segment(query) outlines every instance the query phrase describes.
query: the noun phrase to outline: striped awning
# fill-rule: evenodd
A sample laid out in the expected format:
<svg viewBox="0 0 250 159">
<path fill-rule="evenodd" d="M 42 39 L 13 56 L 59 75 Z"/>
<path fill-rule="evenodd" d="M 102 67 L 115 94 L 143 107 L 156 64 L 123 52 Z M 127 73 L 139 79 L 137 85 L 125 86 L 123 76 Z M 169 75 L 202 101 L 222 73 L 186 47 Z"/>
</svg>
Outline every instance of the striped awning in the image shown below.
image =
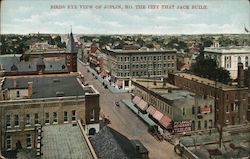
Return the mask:
<svg viewBox="0 0 250 159">
<path fill-rule="evenodd" d="M 141 110 L 145 111 L 148 107 L 148 103 L 142 99 L 141 99 L 137 105 Z"/>
<path fill-rule="evenodd" d="M 159 120 L 161 121 L 159 121 L 162 126 L 166 128 L 167 128 L 171 121 L 172 121 L 168 116 L 164 116 Z"/>
<path fill-rule="evenodd" d="M 141 98 L 137 96 L 135 96 L 132 101 L 134 104 L 138 104 L 141 100 Z"/>
<path fill-rule="evenodd" d="M 152 106 L 150 105 L 146 111 L 151 115 L 155 115 L 154 114 L 157 110 Z"/>
<path fill-rule="evenodd" d="M 103 70 L 99 75 L 102 77 L 106 77 L 106 75 L 107 75 L 105 70 Z"/>
<path fill-rule="evenodd" d="M 157 111 L 153 114 L 153 118 L 157 119 L 156 120 L 160 121 L 160 120 L 164 115 L 160 112 L 156 110 Z"/>
</svg>

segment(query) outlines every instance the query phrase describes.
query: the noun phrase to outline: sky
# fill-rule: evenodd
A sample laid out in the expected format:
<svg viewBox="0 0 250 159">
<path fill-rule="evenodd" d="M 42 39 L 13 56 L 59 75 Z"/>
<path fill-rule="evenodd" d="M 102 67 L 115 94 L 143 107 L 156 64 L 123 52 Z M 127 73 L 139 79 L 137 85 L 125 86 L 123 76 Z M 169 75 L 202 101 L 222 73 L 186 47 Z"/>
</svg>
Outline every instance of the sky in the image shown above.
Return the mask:
<svg viewBox="0 0 250 159">
<path fill-rule="evenodd" d="M 1 3 L 1 33 L 6 34 L 12 33 L 16 34 L 41 33 L 47 33 L 64 34 L 69 33 L 72 25 L 73 33 L 82 34 L 170 34 L 201 34 L 244 33 L 244 26 L 250 31 L 250 4 L 248 0 L 129 0 L 54 0 L 3 0 Z M 204 9 L 191 9 L 196 5 L 200 6 Z M 159 9 L 153 9 L 149 7 L 155 4 Z M 82 8 L 87 5 L 93 8 Z M 74 9 L 68 7 L 72 5 Z M 144 9 L 138 6 L 144 6 Z M 116 6 L 122 7 L 117 9 Z"/>
</svg>

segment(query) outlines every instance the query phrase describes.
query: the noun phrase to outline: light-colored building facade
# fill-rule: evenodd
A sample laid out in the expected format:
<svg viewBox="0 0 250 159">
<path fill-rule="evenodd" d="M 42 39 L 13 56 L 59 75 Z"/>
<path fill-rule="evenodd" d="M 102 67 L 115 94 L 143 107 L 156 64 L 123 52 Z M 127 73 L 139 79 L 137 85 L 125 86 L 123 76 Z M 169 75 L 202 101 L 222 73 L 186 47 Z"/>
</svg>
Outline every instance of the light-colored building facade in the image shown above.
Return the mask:
<svg viewBox="0 0 250 159">
<path fill-rule="evenodd" d="M 129 90 L 131 87 L 131 83 L 130 78 L 147 77 L 160 77 L 167 76 L 169 72 L 176 72 L 176 65 L 177 61 L 176 56 L 176 50 L 150 49 L 131 50 L 113 49 L 107 49 L 103 57 L 104 61 L 104 68 L 111 77 L 111 82 L 115 83 L 117 87 L 122 89 Z"/>
<path fill-rule="evenodd" d="M 154 84 L 154 81 L 150 80 L 136 79 L 138 80 L 132 80 L 133 91 L 132 91 L 135 96 L 137 96 L 145 101 L 149 107 L 153 107 L 165 116 L 169 117 L 173 122 L 186 121 L 191 120 L 192 124 L 192 131 L 199 130 L 205 130 L 214 127 L 214 99 L 200 96 L 167 83 L 164 84 L 162 81 L 156 81 L 156 84 Z"/>
<path fill-rule="evenodd" d="M 100 109 L 99 104 L 99 94 L 93 86 L 83 86 L 78 78 L 78 74 L 74 73 L 75 74 L 53 75 L 45 75 L 27 76 L 9 77 L 3 78 L 1 85 L 0 115 L 1 135 L 1 149 L 6 151 L 18 148 L 34 148 L 36 144 L 36 134 L 35 130 L 36 126 L 41 125 L 75 124 L 77 120 L 80 120 L 84 127 L 86 132 L 90 135 L 92 135 L 99 131 L 99 113 Z"/>
<path fill-rule="evenodd" d="M 204 49 L 204 57 L 208 59 L 212 59 L 216 60 L 218 66 L 223 68 L 229 71 L 232 79 L 236 79 L 237 78 L 238 64 L 239 62 L 243 63 L 243 69 L 247 69 L 250 65 L 250 47 L 248 46 L 221 47 L 218 46 L 220 45 L 215 45 L 212 47 L 208 47 Z"/>
</svg>

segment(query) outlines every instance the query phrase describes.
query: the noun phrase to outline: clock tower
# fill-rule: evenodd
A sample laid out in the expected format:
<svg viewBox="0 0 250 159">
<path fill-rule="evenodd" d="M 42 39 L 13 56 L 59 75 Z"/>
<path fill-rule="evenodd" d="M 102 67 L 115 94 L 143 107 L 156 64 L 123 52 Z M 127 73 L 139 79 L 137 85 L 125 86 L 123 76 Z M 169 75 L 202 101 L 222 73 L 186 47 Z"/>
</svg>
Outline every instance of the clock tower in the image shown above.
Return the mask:
<svg viewBox="0 0 250 159">
<path fill-rule="evenodd" d="M 73 36 L 72 31 L 71 29 L 71 33 L 70 33 L 66 49 L 66 53 L 65 60 L 67 66 L 68 72 L 77 72 L 77 54 L 78 50 L 75 45 L 74 37 Z"/>
</svg>

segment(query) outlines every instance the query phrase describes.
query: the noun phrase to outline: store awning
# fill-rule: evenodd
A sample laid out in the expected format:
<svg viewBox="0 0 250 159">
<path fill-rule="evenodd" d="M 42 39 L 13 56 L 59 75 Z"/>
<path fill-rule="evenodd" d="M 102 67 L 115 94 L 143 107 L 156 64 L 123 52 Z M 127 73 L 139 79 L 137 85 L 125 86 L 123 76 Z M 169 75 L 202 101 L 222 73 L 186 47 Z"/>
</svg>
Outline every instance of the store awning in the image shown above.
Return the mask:
<svg viewBox="0 0 250 159">
<path fill-rule="evenodd" d="M 148 107 L 148 103 L 142 99 L 141 99 L 137 105 L 141 110 L 145 111 Z"/>
<path fill-rule="evenodd" d="M 134 104 L 138 104 L 141 100 L 141 98 L 137 96 L 135 96 L 132 101 Z"/>
<path fill-rule="evenodd" d="M 146 111 L 151 115 L 155 115 L 153 114 L 157 111 L 153 106 L 149 106 L 147 110 Z"/>
<path fill-rule="evenodd" d="M 164 116 L 161 112 L 157 111 L 153 114 L 153 119 L 154 117 L 157 121 L 161 121 L 159 120 Z"/>
<path fill-rule="evenodd" d="M 107 75 L 105 70 L 103 70 L 99 75 L 102 77 L 106 77 L 106 75 Z"/>
<path fill-rule="evenodd" d="M 163 116 L 160 120 L 161 121 L 159 121 L 162 126 L 166 128 L 167 128 L 172 120 L 167 116 Z"/>
</svg>

